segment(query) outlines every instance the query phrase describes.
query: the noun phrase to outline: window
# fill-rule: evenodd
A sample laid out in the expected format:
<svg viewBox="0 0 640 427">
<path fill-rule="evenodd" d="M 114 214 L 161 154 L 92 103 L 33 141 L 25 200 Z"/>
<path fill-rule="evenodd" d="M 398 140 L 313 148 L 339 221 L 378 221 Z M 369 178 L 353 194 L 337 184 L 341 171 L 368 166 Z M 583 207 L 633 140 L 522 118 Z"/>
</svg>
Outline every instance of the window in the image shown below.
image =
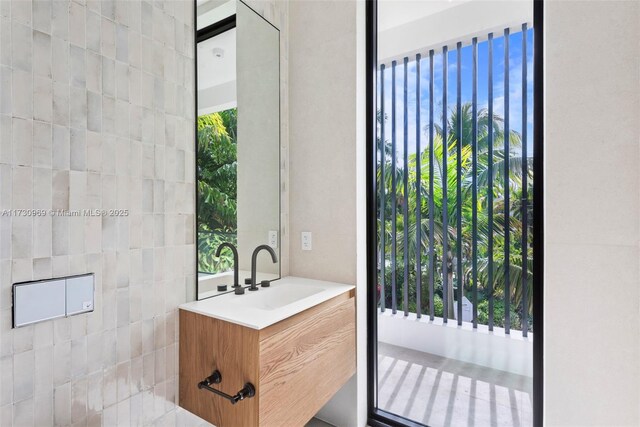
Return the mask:
<svg viewBox="0 0 640 427">
<path fill-rule="evenodd" d="M 369 204 L 370 286 L 370 411 L 373 424 L 378 420 L 400 424 L 465 425 L 473 419 L 479 424 L 532 425 L 534 413 L 534 350 L 535 303 L 541 281 L 535 264 L 540 235 L 533 224 L 539 211 L 534 201 L 535 182 L 540 179 L 533 166 L 542 160 L 534 134 L 534 103 L 539 101 L 535 93 L 534 56 L 539 40 L 533 22 L 533 2 L 502 2 L 497 5 L 484 2 L 380 2 L 378 18 L 367 35 L 375 40 L 375 74 L 371 76 L 370 117 L 370 200 Z M 376 16 L 370 4 L 369 18 Z"/>
<path fill-rule="evenodd" d="M 198 89 L 196 167 L 197 181 L 197 265 L 199 277 L 204 277 L 233 269 L 233 257 L 231 251 L 223 251 L 218 258 L 215 254 L 217 249 L 224 241 L 237 245 L 237 104 L 236 81 L 236 37 L 235 14 L 198 32 L 198 71 L 197 75 Z"/>
</svg>

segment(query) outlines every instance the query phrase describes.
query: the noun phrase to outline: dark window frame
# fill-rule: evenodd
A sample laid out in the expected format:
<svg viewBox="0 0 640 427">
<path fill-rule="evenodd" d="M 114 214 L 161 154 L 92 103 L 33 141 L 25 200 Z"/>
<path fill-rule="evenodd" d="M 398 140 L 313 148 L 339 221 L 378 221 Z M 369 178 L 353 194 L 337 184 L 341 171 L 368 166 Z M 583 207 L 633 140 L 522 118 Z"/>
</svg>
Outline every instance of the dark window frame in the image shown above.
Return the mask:
<svg viewBox="0 0 640 427">
<path fill-rule="evenodd" d="M 196 44 L 207 40 L 211 38 L 221 34 L 234 28 L 236 28 L 236 13 L 225 18 L 206 27 L 196 31 Z M 197 49 L 196 51 L 196 61 L 197 59 Z M 197 67 L 196 70 L 197 73 Z"/>
<path fill-rule="evenodd" d="M 375 427 L 380 426 L 421 426 L 421 424 L 379 409 L 376 403 L 377 363 L 377 267 L 376 156 L 376 125 L 377 99 L 377 0 L 367 0 L 366 5 L 366 110 L 366 163 L 367 261 L 367 391 L 368 425 Z M 535 321 L 535 338 L 533 344 L 533 426 L 543 426 L 543 378 L 544 314 L 543 310 L 544 284 L 544 225 L 543 221 L 544 203 L 543 187 L 544 175 L 543 82 L 543 14 L 544 0 L 533 0 L 534 31 L 534 65 L 533 114 L 534 118 L 533 139 L 533 169 L 536 182 L 533 186 L 533 274 L 533 317 Z"/>
</svg>

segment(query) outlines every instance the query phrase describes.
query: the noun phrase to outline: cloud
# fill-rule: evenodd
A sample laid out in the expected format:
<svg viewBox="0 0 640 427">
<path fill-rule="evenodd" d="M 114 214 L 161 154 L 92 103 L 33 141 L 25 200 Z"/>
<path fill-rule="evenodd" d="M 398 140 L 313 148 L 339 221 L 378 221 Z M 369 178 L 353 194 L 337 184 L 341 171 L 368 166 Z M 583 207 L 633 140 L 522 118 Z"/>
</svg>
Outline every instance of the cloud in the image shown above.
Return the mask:
<svg viewBox="0 0 640 427">
<path fill-rule="evenodd" d="M 409 152 L 415 152 L 415 138 L 416 130 L 415 111 L 416 97 L 420 97 L 421 104 L 420 127 L 428 125 L 429 110 L 430 66 L 429 55 L 425 54 L 421 60 L 420 85 L 420 94 L 416 93 L 416 65 L 415 58 L 408 62 L 407 73 L 408 83 L 407 87 L 408 117 L 407 125 Z M 509 73 L 510 128 L 522 133 L 522 66 L 521 39 L 518 33 L 514 33 L 510 38 Z M 504 83 L 504 39 L 499 37 L 494 39 L 493 80 L 494 113 L 504 119 L 504 102 L 505 98 Z M 400 61 L 396 66 L 396 118 L 397 144 L 401 151 L 404 140 L 404 100 L 403 96 L 404 84 L 404 64 Z M 487 72 L 488 65 L 486 42 L 480 42 L 478 46 L 479 52 L 478 61 L 478 108 L 486 108 L 488 103 Z M 434 84 L 434 118 L 437 123 L 442 120 L 443 75 L 442 71 L 443 57 L 442 52 L 434 54 L 433 60 Z M 465 47 L 462 51 L 462 60 L 461 69 L 463 73 L 462 92 L 462 102 L 471 102 L 471 47 Z M 448 111 L 456 107 L 456 82 L 457 70 L 456 53 L 455 49 L 450 51 L 450 60 L 447 70 L 448 84 L 447 91 Z M 390 119 L 391 105 L 391 68 L 387 67 L 385 74 L 385 112 Z M 527 88 L 527 131 L 531 132 L 533 121 L 532 107 L 533 103 L 532 85 L 529 83 Z M 529 82 L 533 79 L 533 69 L 532 65 L 533 53 L 529 44 L 526 63 Z M 390 137 L 391 126 L 389 121 L 386 136 Z M 426 142 L 423 135 L 422 146 Z M 533 140 L 529 132 L 529 141 Z"/>
</svg>

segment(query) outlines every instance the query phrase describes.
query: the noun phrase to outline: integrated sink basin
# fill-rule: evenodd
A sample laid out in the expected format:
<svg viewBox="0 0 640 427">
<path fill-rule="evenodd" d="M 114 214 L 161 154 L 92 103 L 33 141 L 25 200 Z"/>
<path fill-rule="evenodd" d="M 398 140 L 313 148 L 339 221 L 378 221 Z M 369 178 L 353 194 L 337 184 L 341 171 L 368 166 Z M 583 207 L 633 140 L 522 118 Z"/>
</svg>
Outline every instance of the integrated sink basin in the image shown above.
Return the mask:
<svg viewBox="0 0 640 427">
<path fill-rule="evenodd" d="M 324 291 L 325 288 L 314 286 L 302 286 L 291 283 L 288 283 L 277 286 L 264 288 L 259 287 L 259 291 L 251 292 L 247 291 L 248 295 L 243 298 L 234 299 L 234 304 L 243 307 L 249 307 L 262 310 L 274 310 L 304 299 Z"/>
<path fill-rule="evenodd" d="M 353 290 L 354 286 L 344 284 L 293 277 L 286 277 L 272 282 L 270 287 L 263 288 L 258 285 L 258 291 L 247 291 L 242 296 L 231 293 L 181 305 L 180 309 L 211 317 L 254 329 L 263 329 L 271 325 L 324 302 L 345 292 Z"/>
</svg>

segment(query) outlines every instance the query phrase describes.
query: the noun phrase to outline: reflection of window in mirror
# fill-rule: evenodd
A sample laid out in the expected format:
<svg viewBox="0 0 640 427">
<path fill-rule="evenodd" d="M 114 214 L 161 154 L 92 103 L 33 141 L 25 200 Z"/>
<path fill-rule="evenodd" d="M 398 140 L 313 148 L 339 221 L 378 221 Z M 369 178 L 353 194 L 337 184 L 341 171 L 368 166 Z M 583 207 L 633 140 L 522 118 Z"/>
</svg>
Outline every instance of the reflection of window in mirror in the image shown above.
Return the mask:
<svg viewBox="0 0 640 427">
<path fill-rule="evenodd" d="M 217 250 L 223 242 L 237 247 L 240 286 L 250 275 L 253 251 L 260 245 L 268 245 L 277 253 L 278 262 L 274 263 L 267 253 L 262 253 L 256 259 L 256 282 L 280 278 L 280 103 L 279 30 L 241 1 L 198 0 L 196 61 L 197 71 L 197 144 L 196 155 L 197 209 L 197 243 L 198 299 L 218 295 L 218 285 L 227 285 L 227 292 L 232 290 L 234 275 L 234 259 L 232 251 L 226 247 L 216 258 Z"/>
<path fill-rule="evenodd" d="M 198 207 L 198 276 L 213 274 L 233 268 L 233 257 L 229 251 L 224 251 L 220 257 L 215 257 L 216 248 L 225 241 L 237 245 L 237 112 L 236 89 L 236 30 L 233 26 L 198 43 L 198 80 L 197 163 Z"/>
</svg>

